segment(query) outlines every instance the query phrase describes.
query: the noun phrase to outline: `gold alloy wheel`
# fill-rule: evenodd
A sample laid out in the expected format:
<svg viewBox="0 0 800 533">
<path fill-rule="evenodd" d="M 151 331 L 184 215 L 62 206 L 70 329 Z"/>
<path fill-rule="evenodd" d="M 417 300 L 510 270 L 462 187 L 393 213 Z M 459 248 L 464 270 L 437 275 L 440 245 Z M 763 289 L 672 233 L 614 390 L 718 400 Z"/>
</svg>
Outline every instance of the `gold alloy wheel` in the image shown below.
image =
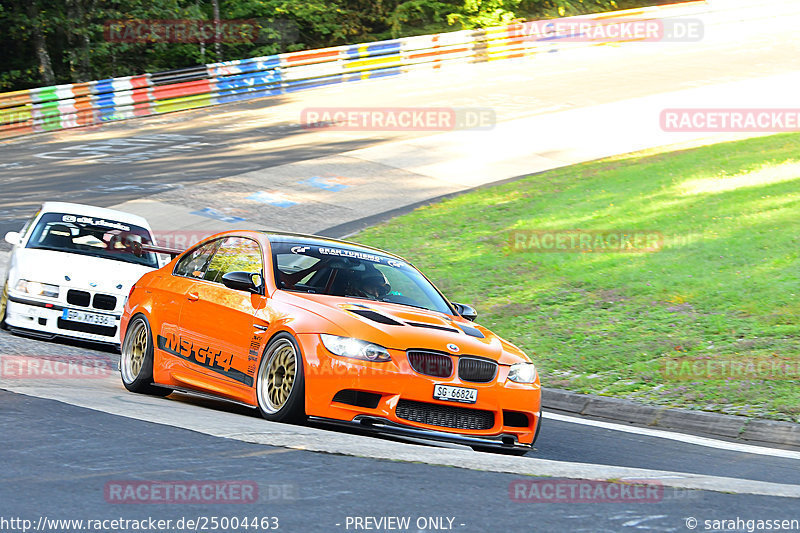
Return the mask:
<svg viewBox="0 0 800 533">
<path fill-rule="evenodd" d="M 3 287 L 2 294 L 0 294 L 0 322 L 4 321 L 8 300 L 8 284 L 7 280 Z"/>
<path fill-rule="evenodd" d="M 281 339 L 273 345 L 263 359 L 257 390 L 259 403 L 266 413 L 273 414 L 283 408 L 289 399 L 294 385 L 297 373 L 297 356 L 294 346 L 289 340 Z"/>
<path fill-rule="evenodd" d="M 122 350 L 122 359 L 120 367 L 123 380 L 127 383 L 132 383 L 139 375 L 143 366 L 148 344 L 149 333 L 147 326 L 143 320 L 139 319 L 134 321 L 127 333 Z"/>
</svg>

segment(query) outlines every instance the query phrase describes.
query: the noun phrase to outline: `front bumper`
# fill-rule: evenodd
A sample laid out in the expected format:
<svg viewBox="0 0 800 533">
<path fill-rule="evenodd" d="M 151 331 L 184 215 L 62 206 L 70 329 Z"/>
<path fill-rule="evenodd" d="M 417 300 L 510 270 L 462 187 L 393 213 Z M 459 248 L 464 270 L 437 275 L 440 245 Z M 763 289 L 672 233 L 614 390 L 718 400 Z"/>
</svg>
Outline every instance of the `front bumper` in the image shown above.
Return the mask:
<svg viewBox="0 0 800 533">
<path fill-rule="evenodd" d="M 22 295 L 10 292 L 6 314 L 6 323 L 10 329 L 44 338 L 66 337 L 108 344 L 119 344 L 119 315 L 114 312 L 103 311 L 67 305 L 54 299 L 36 299 L 26 295 Z M 102 326 L 72 321 L 64 319 L 64 309 L 69 309 L 114 317 L 114 326 Z"/>
<path fill-rule="evenodd" d="M 339 425 L 347 427 L 362 428 L 382 434 L 461 444 L 471 446 L 479 446 L 489 448 L 495 448 L 499 450 L 532 450 L 532 444 L 523 444 L 519 442 L 516 435 L 506 434 L 485 437 L 451 433 L 436 430 L 416 428 L 400 424 L 378 417 L 367 415 L 358 415 L 350 422 L 314 417 L 310 417 L 310 420 Z"/>
<path fill-rule="evenodd" d="M 393 361 L 385 363 L 376 363 L 334 356 L 325 349 L 318 335 L 297 335 L 305 358 L 306 412 L 309 416 L 363 426 L 369 424 L 373 430 L 428 439 L 456 442 L 461 441 L 471 445 L 507 447 L 530 447 L 540 420 L 541 389 L 539 383 L 521 384 L 507 380 L 508 367 L 500 366 L 495 379 L 488 383 L 463 382 L 455 375 L 449 378 L 438 378 L 420 374 L 410 368 L 404 351 L 389 350 Z M 477 402 L 470 404 L 433 399 L 433 388 L 437 384 L 478 389 Z M 354 404 L 333 400 L 344 390 L 370 393 L 375 400 L 371 406 L 357 400 Z M 432 416 L 408 416 L 408 405 L 413 409 L 430 410 Z M 490 416 L 492 421 L 483 425 L 472 424 L 472 412 L 477 418 Z M 398 406 L 404 406 L 404 416 L 398 416 Z M 457 420 L 457 424 L 447 425 L 448 420 Z M 436 426 L 420 420 L 439 422 Z"/>
</svg>

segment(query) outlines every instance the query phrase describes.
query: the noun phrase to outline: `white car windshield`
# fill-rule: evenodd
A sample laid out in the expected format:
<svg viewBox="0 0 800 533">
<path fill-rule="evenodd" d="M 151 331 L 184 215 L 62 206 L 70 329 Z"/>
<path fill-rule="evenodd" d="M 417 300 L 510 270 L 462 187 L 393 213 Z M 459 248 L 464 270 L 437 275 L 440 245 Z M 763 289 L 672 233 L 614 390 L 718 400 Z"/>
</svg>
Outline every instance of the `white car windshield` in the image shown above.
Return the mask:
<svg viewBox="0 0 800 533">
<path fill-rule="evenodd" d="M 131 247 L 134 242 L 145 244 L 152 244 L 152 237 L 149 231 L 142 227 L 108 219 L 62 213 L 46 213 L 41 216 L 27 241 L 26 248 L 41 249 L 92 256 L 158 268 L 158 259 L 155 253 L 144 253 L 140 256 L 134 255 Z"/>
</svg>

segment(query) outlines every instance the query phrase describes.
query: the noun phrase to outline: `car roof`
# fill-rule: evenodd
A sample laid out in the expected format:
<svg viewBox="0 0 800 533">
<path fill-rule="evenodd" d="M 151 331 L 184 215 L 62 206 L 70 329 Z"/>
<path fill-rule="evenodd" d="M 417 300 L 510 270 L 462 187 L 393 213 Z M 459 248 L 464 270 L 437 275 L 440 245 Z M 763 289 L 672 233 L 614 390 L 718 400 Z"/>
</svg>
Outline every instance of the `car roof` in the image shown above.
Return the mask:
<svg viewBox="0 0 800 533">
<path fill-rule="evenodd" d="M 64 202 L 44 202 L 41 207 L 42 213 L 52 212 L 88 216 L 95 218 L 107 218 L 119 222 L 123 222 L 139 226 L 151 230 L 150 226 L 146 219 L 140 216 L 125 212 L 111 209 L 88 205 Z"/>
<path fill-rule="evenodd" d="M 305 245 L 327 246 L 344 248 L 365 253 L 377 253 L 389 257 L 409 262 L 402 257 L 383 250 L 365 245 L 337 239 L 322 236 L 283 232 L 271 231 L 260 232 L 266 235 L 270 242 L 281 243 L 293 243 Z"/>
</svg>

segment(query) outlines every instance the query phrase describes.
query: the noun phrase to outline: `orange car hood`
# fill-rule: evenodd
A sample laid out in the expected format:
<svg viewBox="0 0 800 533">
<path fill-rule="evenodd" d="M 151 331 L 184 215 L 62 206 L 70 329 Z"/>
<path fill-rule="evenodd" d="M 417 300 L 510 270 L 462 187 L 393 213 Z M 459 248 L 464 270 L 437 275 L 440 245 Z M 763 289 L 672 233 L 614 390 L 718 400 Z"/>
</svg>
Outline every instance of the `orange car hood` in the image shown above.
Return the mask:
<svg viewBox="0 0 800 533">
<path fill-rule="evenodd" d="M 349 336 L 376 343 L 387 348 L 402 350 L 410 348 L 430 349 L 436 351 L 479 356 L 495 360 L 502 364 L 511 364 L 530 361 L 520 349 L 481 326 L 462 318 L 403 305 L 360 299 L 313 294 L 278 291 L 279 299 L 285 303 L 318 315 L 339 326 L 336 331 L 309 331 L 305 333 L 337 333 L 340 327 Z M 469 335 L 459 328 L 459 324 L 480 331 L 484 338 Z M 384 318 L 400 323 L 400 325 L 380 323 Z M 458 353 L 448 349 L 448 344 L 455 344 L 459 348 Z M 371 315 L 375 312 L 382 316 Z"/>
</svg>

